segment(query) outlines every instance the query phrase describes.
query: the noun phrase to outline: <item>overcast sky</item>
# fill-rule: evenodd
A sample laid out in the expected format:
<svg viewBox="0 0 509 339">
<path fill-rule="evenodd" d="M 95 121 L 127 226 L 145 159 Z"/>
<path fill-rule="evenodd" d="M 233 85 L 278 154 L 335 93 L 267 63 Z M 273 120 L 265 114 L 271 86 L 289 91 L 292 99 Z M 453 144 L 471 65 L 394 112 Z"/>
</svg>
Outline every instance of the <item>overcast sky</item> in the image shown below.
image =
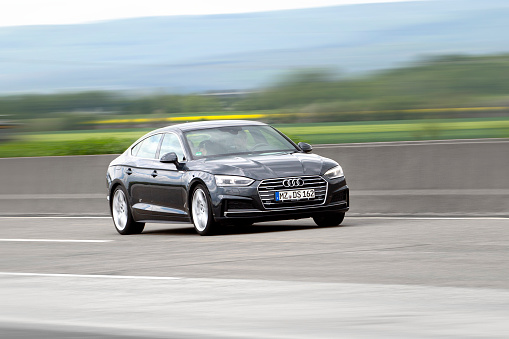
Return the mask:
<svg viewBox="0 0 509 339">
<path fill-rule="evenodd" d="M 43 24 L 66 24 L 83 23 L 124 18 L 155 16 L 182 15 L 196 15 L 230 13 L 239 13 L 328 6 L 336 5 L 385 2 L 416 1 L 414 0 L 0 0 L 0 26 L 38 25 Z"/>
</svg>

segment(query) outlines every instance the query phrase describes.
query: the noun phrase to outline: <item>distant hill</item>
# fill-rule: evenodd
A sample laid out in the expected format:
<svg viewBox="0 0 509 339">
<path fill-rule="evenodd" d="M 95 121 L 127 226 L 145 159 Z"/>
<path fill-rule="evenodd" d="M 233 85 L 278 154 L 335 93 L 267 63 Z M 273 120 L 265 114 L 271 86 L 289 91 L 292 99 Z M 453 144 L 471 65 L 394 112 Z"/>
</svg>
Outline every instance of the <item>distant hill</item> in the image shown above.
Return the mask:
<svg viewBox="0 0 509 339">
<path fill-rule="evenodd" d="M 488 54 L 509 52 L 509 0 L 444 0 L 438 1 L 355 5 L 244 14 L 140 18 L 76 25 L 8 27 L 0 29 L 0 93 L 98 89 L 114 89 L 155 90 L 179 92 L 232 89 L 249 89 L 266 85 L 285 72 L 301 68 L 332 68 L 348 74 L 384 69 L 410 62 L 427 55 L 460 54 Z"/>
</svg>

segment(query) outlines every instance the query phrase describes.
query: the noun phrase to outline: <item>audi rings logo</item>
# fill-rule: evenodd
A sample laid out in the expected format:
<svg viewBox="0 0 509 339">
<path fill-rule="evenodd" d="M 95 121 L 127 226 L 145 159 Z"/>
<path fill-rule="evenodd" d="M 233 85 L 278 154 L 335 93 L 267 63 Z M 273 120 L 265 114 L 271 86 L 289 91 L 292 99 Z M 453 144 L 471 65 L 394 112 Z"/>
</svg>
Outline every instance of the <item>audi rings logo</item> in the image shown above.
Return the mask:
<svg viewBox="0 0 509 339">
<path fill-rule="evenodd" d="M 302 179 L 298 178 L 289 178 L 291 179 L 287 179 L 283 180 L 283 186 L 286 187 L 297 187 L 302 186 L 304 185 L 304 181 Z"/>
</svg>

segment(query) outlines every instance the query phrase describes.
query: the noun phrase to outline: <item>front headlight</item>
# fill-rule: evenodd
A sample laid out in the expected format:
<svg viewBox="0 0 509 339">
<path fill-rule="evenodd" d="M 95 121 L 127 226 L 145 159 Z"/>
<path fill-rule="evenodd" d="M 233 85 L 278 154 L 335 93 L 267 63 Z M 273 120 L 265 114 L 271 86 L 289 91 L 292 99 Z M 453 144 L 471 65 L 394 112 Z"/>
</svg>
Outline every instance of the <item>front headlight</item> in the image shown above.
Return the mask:
<svg viewBox="0 0 509 339">
<path fill-rule="evenodd" d="M 341 166 L 339 165 L 337 166 L 332 168 L 325 172 L 324 176 L 325 176 L 330 179 L 338 178 L 344 176 L 344 174 Z"/>
<path fill-rule="evenodd" d="M 215 178 L 217 186 L 247 186 L 254 182 L 254 180 L 249 178 L 238 176 L 215 175 Z"/>
</svg>

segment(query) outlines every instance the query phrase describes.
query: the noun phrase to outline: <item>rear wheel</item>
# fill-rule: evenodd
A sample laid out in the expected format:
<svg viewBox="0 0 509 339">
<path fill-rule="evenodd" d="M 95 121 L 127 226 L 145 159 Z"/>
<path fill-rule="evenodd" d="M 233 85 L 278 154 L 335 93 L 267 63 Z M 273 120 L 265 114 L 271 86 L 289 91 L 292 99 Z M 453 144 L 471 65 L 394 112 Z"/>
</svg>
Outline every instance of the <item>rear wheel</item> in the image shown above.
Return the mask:
<svg viewBox="0 0 509 339">
<path fill-rule="evenodd" d="M 193 192 L 191 208 L 191 212 L 194 226 L 198 234 L 203 235 L 211 235 L 215 233 L 219 227 L 218 223 L 214 219 L 210 199 L 207 192 L 206 188 L 200 184 L 195 189 Z"/>
<path fill-rule="evenodd" d="M 324 213 L 313 216 L 313 219 L 318 226 L 326 227 L 327 226 L 337 226 L 339 225 L 343 222 L 345 215 L 344 211 L 340 213 Z"/>
<path fill-rule="evenodd" d="M 123 234 L 121 235 L 138 234 L 143 231 L 145 224 L 143 223 L 135 222 L 133 218 L 128 204 L 127 195 L 124 188 L 121 186 L 117 186 L 114 191 L 111 206 L 111 211 L 114 225 L 118 233 Z"/>
</svg>

